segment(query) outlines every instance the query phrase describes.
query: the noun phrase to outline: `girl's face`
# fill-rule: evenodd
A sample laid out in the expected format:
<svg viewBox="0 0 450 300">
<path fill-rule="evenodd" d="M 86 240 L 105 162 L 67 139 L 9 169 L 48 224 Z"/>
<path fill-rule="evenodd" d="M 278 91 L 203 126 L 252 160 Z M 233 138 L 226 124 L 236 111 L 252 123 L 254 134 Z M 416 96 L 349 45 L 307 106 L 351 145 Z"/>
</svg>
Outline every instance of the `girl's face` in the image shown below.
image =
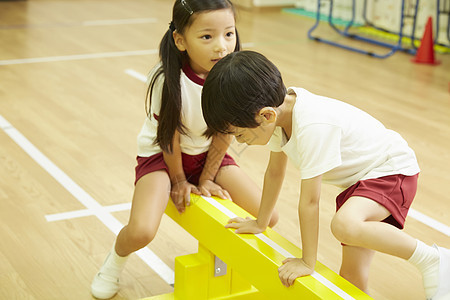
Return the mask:
<svg viewBox="0 0 450 300">
<path fill-rule="evenodd" d="M 175 43 L 180 51 L 187 51 L 191 68 L 200 78 L 205 78 L 214 65 L 222 58 L 234 51 L 236 44 L 236 38 L 235 19 L 232 9 L 219 9 L 221 10 L 208 11 L 195 14 L 191 17 L 195 18 L 190 26 L 186 28 L 183 36 L 175 31 L 173 35 Z"/>
</svg>

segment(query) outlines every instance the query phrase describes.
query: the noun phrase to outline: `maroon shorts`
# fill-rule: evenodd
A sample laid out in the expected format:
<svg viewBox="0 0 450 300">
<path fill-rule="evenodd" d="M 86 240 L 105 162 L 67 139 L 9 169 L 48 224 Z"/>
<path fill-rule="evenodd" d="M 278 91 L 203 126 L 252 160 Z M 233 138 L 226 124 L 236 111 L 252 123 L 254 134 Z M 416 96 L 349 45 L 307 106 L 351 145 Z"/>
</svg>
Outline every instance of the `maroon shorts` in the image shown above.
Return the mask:
<svg viewBox="0 0 450 300">
<path fill-rule="evenodd" d="M 351 196 L 358 196 L 368 198 L 384 206 L 391 214 L 391 215 L 382 221 L 393 225 L 400 229 L 403 229 L 406 216 L 416 193 L 417 187 L 418 174 L 412 176 L 398 175 L 394 175 L 377 178 L 358 181 L 358 182 L 348 188 L 337 196 L 336 201 L 336 212 Z"/>
<path fill-rule="evenodd" d="M 182 159 L 183 169 L 185 173 L 186 178 L 191 184 L 197 185 L 207 157 L 207 152 L 197 155 L 189 155 L 182 152 Z M 149 157 L 137 157 L 137 165 L 135 169 L 136 176 L 135 185 L 141 177 L 147 174 L 160 170 L 165 170 L 168 174 L 168 168 L 165 162 L 163 156 L 163 152 L 156 154 Z M 226 154 L 222 161 L 220 167 L 231 165 L 237 165 L 233 158 L 227 154 Z"/>
</svg>

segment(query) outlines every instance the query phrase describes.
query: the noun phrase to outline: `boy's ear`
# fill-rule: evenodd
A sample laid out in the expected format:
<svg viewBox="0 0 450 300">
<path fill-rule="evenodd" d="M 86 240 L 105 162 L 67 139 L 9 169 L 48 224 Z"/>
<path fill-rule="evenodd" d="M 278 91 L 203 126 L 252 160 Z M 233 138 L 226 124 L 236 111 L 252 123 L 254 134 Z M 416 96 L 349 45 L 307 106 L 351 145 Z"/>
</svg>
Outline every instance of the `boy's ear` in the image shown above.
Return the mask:
<svg viewBox="0 0 450 300">
<path fill-rule="evenodd" d="M 186 51 L 186 48 L 184 44 L 184 37 L 175 30 L 172 34 L 173 34 L 173 36 L 174 42 L 179 51 L 184 52 L 182 51 Z"/>
<path fill-rule="evenodd" d="M 277 118 L 277 114 L 274 108 L 270 107 L 263 107 L 259 112 L 257 116 L 257 121 L 262 125 L 268 124 L 276 122 Z"/>
</svg>

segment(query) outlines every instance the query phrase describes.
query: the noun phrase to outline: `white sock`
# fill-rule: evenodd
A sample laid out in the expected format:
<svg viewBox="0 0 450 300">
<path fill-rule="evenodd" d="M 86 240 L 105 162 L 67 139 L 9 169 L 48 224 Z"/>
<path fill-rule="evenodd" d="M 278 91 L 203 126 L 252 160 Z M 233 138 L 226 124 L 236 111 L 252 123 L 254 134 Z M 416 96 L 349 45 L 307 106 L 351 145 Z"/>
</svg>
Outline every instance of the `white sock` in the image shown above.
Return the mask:
<svg viewBox="0 0 450 300">
<path fill-rule="evenodd" d="M 115 243 L 114 245 L 108 256 L 105 261 L 100 271 L 103 275 L 107 275 L 115 277 L 119 277 L 119 276 L 125 265 L 129 256 L 127 256 L 123 257 L 118 255 L 115 250 Z"/>
<path fill-rule="evenodd" d="M 412 256 L 407 260 L 411 263 L 417 267 L 422 274 L 424 287 L 427 299 L 435 295 L 439 284 L 439 254 L 438 250 L 431 246 L 429 246 L 418 240 L 417 241 L 417 245 L 415 250 Z"/>
<path fill-rule="evenodd" d="M 123 267 L 123 266 L 126 262 L 129 256 L 127 256 L 123 257 L 118 255 L 115 250 L 115 244 L 111 252 L 112 258 L 112 259 L 114 263 L 117 267 Z"/>
</svg>

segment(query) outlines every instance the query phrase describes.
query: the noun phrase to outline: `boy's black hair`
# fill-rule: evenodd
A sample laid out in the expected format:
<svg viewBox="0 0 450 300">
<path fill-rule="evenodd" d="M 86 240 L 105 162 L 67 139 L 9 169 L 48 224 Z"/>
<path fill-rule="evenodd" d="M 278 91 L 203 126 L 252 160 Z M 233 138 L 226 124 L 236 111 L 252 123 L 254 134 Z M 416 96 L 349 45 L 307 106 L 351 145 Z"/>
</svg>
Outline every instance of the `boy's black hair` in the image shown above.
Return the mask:
<svg viewBox="0 0 450 300">
<path fill-rule="evenodd" d="M 187 130 L 181 121 L 181 106 L 180 75 L 182 67 L 188 60 L 187 54 L 179 51 L 174 42 L 173 35 L 174 30 L 181 34 L 191 25 L 195 18 L 197 13 L 200 13 L 222 9 L 231 9 L 235 15 L 233 4 L 228 0 L 176 0 L 173 8 L 172 19 L 169 28 L 161 40 L 159 52 L 161 62 L 161 66 L 151 78 L 146 97 L 146 108 L 147 116 L 151 118 L 151 98 L 155 84 L 160 75 L 164 75 L 164 79 L 161 103 L 157 133 L 155 143 L 159 145 L 163 151 L 171 152 L 173 144 L 173 137 L 177 129 L 183 134 L 187 134 Z M 239 37 L 236 29 L 236 46 L 234 51 L 239 51 L 241 48 Z"/>
<path fill-rule="evenodd" d="M 278 107 L 283 103 L 286 93 L 286 89 L 283 83 L 281 75 L 276 66 L 263 55 L 253 51 L 242 51 L 232 53 L 223 58 L 213 67 L 205 81 L 202 93 L 202 105 L 203 115 L 209 129 L 204 134 L 209 137 L 217 133 L 229 133 L 229 125 L 244 128 L 254 128 L 260 125 L 255 119 L 258 112 L 265 107 Z"/>
</svg>

